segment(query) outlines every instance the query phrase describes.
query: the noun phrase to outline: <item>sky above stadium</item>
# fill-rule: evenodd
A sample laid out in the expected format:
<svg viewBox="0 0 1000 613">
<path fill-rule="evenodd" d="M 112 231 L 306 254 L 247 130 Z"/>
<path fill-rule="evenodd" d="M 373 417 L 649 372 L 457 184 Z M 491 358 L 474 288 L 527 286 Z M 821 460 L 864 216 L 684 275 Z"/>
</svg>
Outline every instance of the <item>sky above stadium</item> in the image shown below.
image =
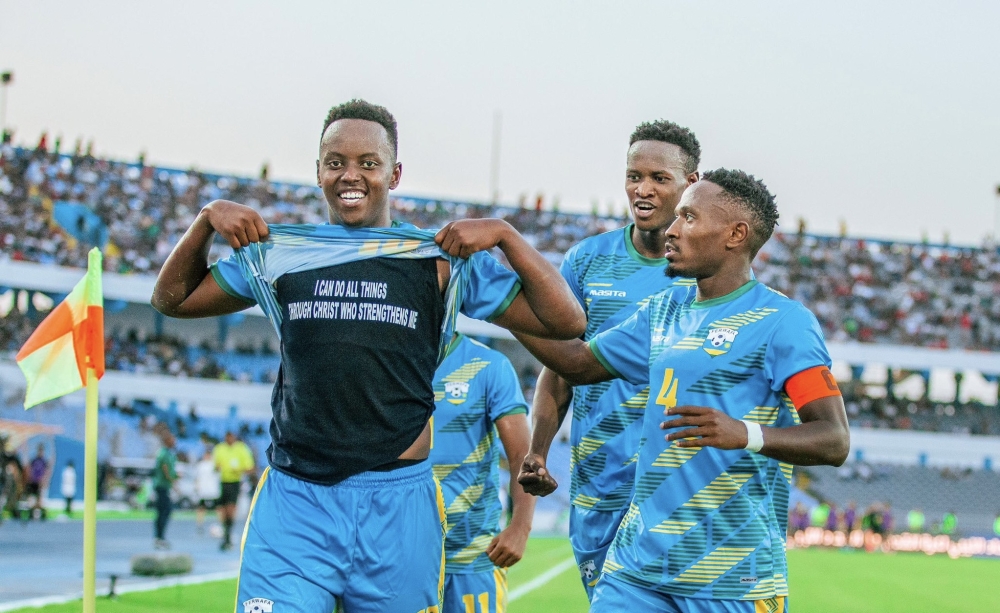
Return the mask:
<svg viewBox="0 0 1000 613">
<path fill-rule="evenodd" d="M 628 136 L 639 122 L 665 117 L 693 129 L 703 146 L 703 169 L 734 166 L 756 174 L 777 194 L 783 228 L 793 228 L 801 215 L 814 232 L 835 233 L 842 218 L 851 234 L 940 241 L 947 230 L 953 243 L 978 244 L 998 223 L 1000 168 L 1000 3 L 994 2 L 514 2 L 494 3 L 440 2 L 149 2 L 27 3 L 0 0 L 0 70 L 14 70 L 6 120 L 18 141 L 33 144 L 43 130 L 62 136 L 65 150 L 78 138 L 94 141 L 96 154 L 133 160 L 143 150 L 151 163 L 254 175 L 267 160 L 274 179 L 314 181 L 316 152 L 323 117 L 330 106 L 356 96 L 388 106 L 400 123 L 401 194 L 488 199 L 494 112 L 502 113 L 500 200 L 515 203 L 521 194 L 558 199 L 563 210 L 624 210 L 624 167 Z"/>
</svg>

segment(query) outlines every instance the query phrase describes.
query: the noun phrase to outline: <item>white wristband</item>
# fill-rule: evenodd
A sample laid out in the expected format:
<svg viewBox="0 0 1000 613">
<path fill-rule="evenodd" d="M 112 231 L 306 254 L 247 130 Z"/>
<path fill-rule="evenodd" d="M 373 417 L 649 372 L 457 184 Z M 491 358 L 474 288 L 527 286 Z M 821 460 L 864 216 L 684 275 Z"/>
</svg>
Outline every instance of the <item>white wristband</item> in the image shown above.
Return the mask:
<svg viewBox="0 0 1000 613">
<path fill-rule="evenodd" d="M 745 420 L 741 420 L 747 428 L 748 443 L 744 449 L 754 452 L 758 452 L 763 448 L 764 442 L 762 430 L 761 426 L 757 423 Z"/>
</svg>

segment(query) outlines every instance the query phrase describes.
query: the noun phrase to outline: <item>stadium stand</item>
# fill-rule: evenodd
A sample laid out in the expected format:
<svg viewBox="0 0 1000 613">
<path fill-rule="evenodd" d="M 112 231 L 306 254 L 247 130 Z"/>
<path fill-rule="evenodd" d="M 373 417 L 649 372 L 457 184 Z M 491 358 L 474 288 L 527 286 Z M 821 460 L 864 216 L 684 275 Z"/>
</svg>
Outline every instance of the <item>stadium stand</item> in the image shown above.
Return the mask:
<svg viewBox="0 0 1000 613">
<path fill-rule="evenodd" d="M 921 509 L 928 519 L 927 530 L 940 533 L 940 526 L 934 526 L 948 511 L 957 515 L 959 535 L 987 536 L 992 534 L 992 525 L 1000 506 L 1000 473 L 984 470 L 876 464 L 853 463 L 840 468 L 828 467 L 813 467 L 795 470 L 804 472 L 809 476 L 810 490 L 817 498 L 835 503 L 836 507 L 842 509 L 854 501 L 860 510 L 876 506 L 891 505 L 893 521 L 892 531 L 900 532 L 906 529 L 905 516 L 910 509 Z"/>
</svg>

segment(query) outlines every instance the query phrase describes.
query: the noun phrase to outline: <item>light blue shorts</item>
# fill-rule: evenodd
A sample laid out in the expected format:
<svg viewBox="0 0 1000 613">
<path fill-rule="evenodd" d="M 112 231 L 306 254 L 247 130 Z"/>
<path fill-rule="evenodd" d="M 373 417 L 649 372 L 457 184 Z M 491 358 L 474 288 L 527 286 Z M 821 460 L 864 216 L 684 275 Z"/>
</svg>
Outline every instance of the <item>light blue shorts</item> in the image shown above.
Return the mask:
<svg viewBox="0 0 1000 613">
<path fill-rule="evenodd" d="M 613 577 L 604 576 L 597 586 L 590 613 L 619 613 L 623 611 L 630 613 L 788 613 L 787 598 L 779 597 L 754 601 L 746 600 L 731 600 L 700 598 L 693 598 L 671 595 L 632 585 Z"/>
<path fill-rule="evenodd" d="M 435 613 L 439 611 L 443 580 L 443 500 L 427 461 L 387 472 L 364 472 L 332 486 L 306 482 L 268 468 L 260 480 L 243 538 L 236 612 L 329 613 L 336 607 L 345 613 Z"/>
<path fill-rule="evenodd" d="M 570 510 L 569 533 L 571 543 L 585 589 L 589 600 L 593 601 L 595 589 L 609 548 L 616 534 L 618 527 L 627 511 L 627 507 L 619 511 L 610 512 L 589 510 L 571 506 Z"/>
<path fill-rule="evenodd" d="M 505 569 L 496 568 L 491 572 L 464 574 L 445 574 L 444 595 L 443 602 L 444 606 L 443 611 L 453 613 L 505 613 L 507 603 L 507 582 Z"/>
</svg>

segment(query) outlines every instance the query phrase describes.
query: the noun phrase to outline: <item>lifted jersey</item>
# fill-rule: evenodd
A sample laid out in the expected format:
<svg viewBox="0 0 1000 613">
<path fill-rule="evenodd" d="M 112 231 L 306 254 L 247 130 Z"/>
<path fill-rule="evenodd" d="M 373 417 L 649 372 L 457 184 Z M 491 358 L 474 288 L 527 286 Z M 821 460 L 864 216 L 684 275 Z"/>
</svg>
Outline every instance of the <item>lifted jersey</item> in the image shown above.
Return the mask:
<svg viewBox="0 0 1000 613">
<path fill-rule="evenodd" d="M 687 405 L 712 407 L 734 417 L 773 427 L 787 427 L 800 423 L 795 409 L 784 390 L 786 382 L 798 372 L 831 363 L 818 323 L 804 306 L 753 280 L 727 296 L 695 303 L 696 288 L 669 290 L 655 297 L 625 323 L 594 338 L 590 344 L 595 355 L 609 371 L 636 384 L 652 386 L 643 423 L 634 498 L 611 547 L 603 570 L 607 575 L 638 586 L 676 595 L 699 598 L 758 600 L 787 595 L 785 533 L 792 466 L 750 451 L 707 448 L 682 448 L 667 442 L 659 424 L 667 419 L 664 409 Z"/>
<path fill-rule="evenodd" d="M 635 470 L 634 463 L 640 437 L 640 426 L 648 392 L 648 385 L 636 385 L 620 379 L 587 386 L 575 386 L 572 400 L 570 497 L 574 506 L 601 511 L 617 511 L 627 506 L 631 496 Z M 689 284 L 694 282 L 665 276 L 666 259 L 649 259 L 637 253 L 631 238 L 633 226 L 629 226 L 585 239 L 569 250 L 561 266 L 561 272 L 586 312 L 588 323 L 584 339 L 589 340 L 598 333 L 616 325 L 629 317 L 653 295 L 676 283 Z"/>
<path fill-rule="evenodd" d="M 442 331 L 459 310 L 474 318 L 487 319 L 504 311 L 520 287 L 516 276 L 483 251 L 453 265 L 452 281 L 444 296 L 439 285 L 436 261 L 441 252 L 432 241 L 433 233 L 402 228 L 349 230 L 338 226 L 274 226 L 269 240 L 241 250 L 212 267 L 213 276 L 224 291 L 250 302 L 260 302 L 279 333 L 281 362 L 272 397 L 271 446 L 267 449 L 270 466 L 299 479 L 322 484 L 335 484 L 352 475 L 394 462 L 421 434 L 434 407 L 432 386 Z"/>
<path fill-rule="evenodd" d="M 504 355 L 460 334 L 449 347 L 447 355 L 438 368 L 434 380 L 435 413 L 433 417 L 433 435 L 430 459 L 443 493 L 447 519 L 445 545 L 446 574 L 493 572 L 494 566 L 484 551 L 499 531 L 501 508 L 499 496 L 499 452 L 494 422 L 507 415 L 526 412 L 526 403 L 513 367 Z"/>
</svg>

